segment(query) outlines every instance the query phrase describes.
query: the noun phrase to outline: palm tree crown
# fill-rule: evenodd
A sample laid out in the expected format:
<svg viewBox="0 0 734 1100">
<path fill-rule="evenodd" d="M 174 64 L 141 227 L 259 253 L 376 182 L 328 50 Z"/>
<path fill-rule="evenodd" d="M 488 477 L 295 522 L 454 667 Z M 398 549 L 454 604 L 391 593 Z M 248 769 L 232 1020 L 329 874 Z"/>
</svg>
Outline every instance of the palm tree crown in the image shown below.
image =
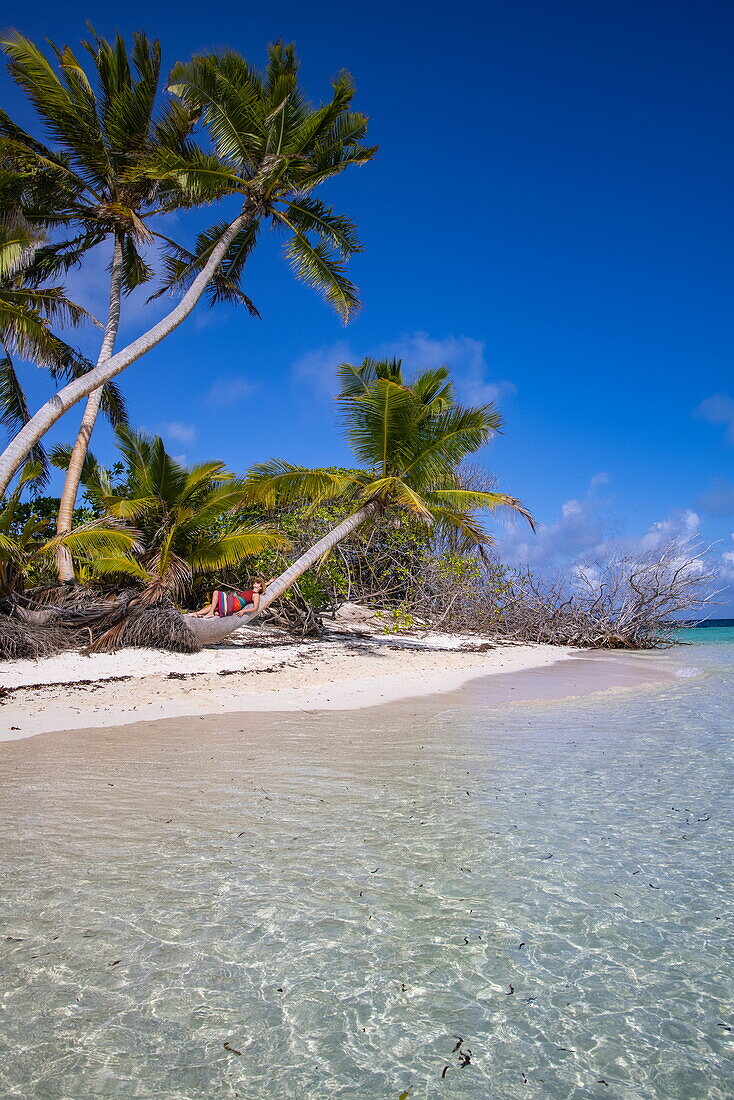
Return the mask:
<svg viewBox="0 0 734 1100">
<path fill-rule="evenodd" d="M 130 53 L 119 33 L 112 44 L 91 31 L 91 40 L 82 44 L 93 60 L 96 90 L 72 49 L 53 46 L 58 72 L 33 41 L 13 30 L 0 39 L 13 78 L 25 92 L 43 125 L 57 144 L 57 150 L 47 148 L 12 122 L 4 112 L 0 112 L 1 151 L 53 176 L 58 188 L 54 203 L 58 220 L 75 226 L 78 236 L 48 251 L 64 254 L 67 264 L 77 262 L 86 250 L 112 235 L 120 239 L 124 288 L 128 293 L 152 274 L 138 248 L 153 239 L 145 220 L 173 201 L 171 180 L 165 183 L 150 176 L 133 178 L 132 170 L 162 147 L 182 150 L 191 127 L 191 118 L 181 104 L 169 100 L 159 111 L 156 100 L 159 86 L 161 58 L 160 43 L 135 32 Z"/>
<path fill-rule="evenodd" d="M 490 544 L 491 538 L 475 517 L 477 511 L 508 507 L 533 524 L 531 516 L 517 499 L 504 493 L 470 490 L 462 487 L 457 467 L 501 429 L 501 417 L 493 406 L 465 407 L 458 404 L 447 367 L 424 371 L 410 384 L 404 379 L 401 360 L 376 361 L 368 358 L 358 368 L 346 363 L 337 368 L 341 383 L 339 402 L 347 439 L 362 469 L 341 472 L 330 469 L 308 469 L 277 460 L 253 467 L 245 482 L 246 498 L 267 505 L 338 500 L 357 509 L 369 505 L 374 512 L 390 510 L 411 515 L 472 544 Z"/>
<path fill-rule="evenodd" d="M 173 67 L 169 87 L 191 113 L 199 116 L 208 129 L 213 151 L 204 152 L 189 145 L 183 152 L 163 148 L 149 160 L 149 170 L 156 179 L 172 180 L 195 201 L 214 201 L 229 195 L 242 197 L 246 221 L 230 245 L 209 293 L 237 298 L 237 291 L 223 289 L 222 279 L 235 288 L 247 257 L 254 245 L 263 218 L 288 232 L 287 254 L 298 278 L 319 289 L 345 320 L 360 306 L 355 286 L 345 277 L 345 260 L 360 248 L 353 223 L 313 196 L 316 187 L 349 167 L 366 163 L 377 150 L 362 143 L 367 129 L 367 116 L 349 110 L 355 89 L 349 73 L 341 72 L 332 82 L 332 100 L 317 108 L 309 104 L 298 86 L 299 65 L 293 45 L 270 45 L 266 70 L 261 73 L 236 52 L 194 57 L 190 62 Z M 192 253 L 172 245 L 169 253 L 167 287 L 185 285 L 200 270 L 227 226 L 224 222 L 200 237 Z"/>
<path fill-rule="evenodd" d="M 242 485 L 222 463 L 214 460 L 185 468 L 168 454 L 161 439 L 122 427 L 116 433 L 124 465 L 122 486 L 115 486 L 109 473 L 89 454 L 82 477 L 88 498 L 110 518 L 133 523 L 139 534 L 139 552 L 97 557 L 92 568 L 96 577 L 125 576 L 143 584 L 151 600 L 166 594 L 176 597 L 186 593 L 195 574 L 239 566 L 247 556 L 287 543 L 286 539 L 267 525 L 238 523 L 232 513 L 242 496 Z M 69 448 L 57 448 L 52 460 L 62 468 L 68 463 Z"/>
<path fill-rule="evenodd" d="M 82 563 L 90 564 L 98 557 L 102 559 L 116 554 L 122 556 L 133 553 L 137 548 L 138 533 L 119 521 L 109 517 L 104 517 L 79 526 L 74 531 L 49 539 L 45 533 L 47 521 L 44 517 L 32 514 L 23 520 L 19 519 L 19 505 L 23 491 L 37 479 L 38 471 L 32 463 L 27 463 L 20 475 L 16 488 L 3 502 L 0 508 L 0 602 L 4 602 L 21 592 L 29 574 L 38 576 L 48 569 L 60 545 L 64 546 L 74 559 Z"/>
</svg>

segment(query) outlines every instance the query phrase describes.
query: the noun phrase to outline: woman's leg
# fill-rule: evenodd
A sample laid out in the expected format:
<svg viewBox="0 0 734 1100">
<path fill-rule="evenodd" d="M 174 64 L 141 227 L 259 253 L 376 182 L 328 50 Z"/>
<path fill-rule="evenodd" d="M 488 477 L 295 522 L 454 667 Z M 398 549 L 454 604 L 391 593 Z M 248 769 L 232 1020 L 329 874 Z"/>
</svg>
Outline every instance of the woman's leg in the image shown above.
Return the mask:
<svg viewBox="0 0 734 1100">
<path fill-rule="evenodd" d="M 219 590 L 215 590 L 212 595 L 210 604 L 201 609 L 193 614 L 198 617 L 214 617 L 219 595 Z"/>
</svg>

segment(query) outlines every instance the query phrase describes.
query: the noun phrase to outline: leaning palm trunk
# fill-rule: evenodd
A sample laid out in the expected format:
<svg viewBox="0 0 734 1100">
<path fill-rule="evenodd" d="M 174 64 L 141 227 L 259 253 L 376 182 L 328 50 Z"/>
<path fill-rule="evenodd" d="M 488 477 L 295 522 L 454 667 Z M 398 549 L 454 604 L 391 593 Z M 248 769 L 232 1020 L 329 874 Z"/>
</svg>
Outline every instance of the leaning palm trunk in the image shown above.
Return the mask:
<svg viewBox="0 0 734 1100">
<path fill-rule="evenodd" d="M 137 339 L 108 359 L 58 391 L 28 422 L 14 438 L 0 457 L 0 495 L 4 494 L 10 481 L 31 450 L 68 409 L 119 374 L 139 358 L 152 349 L 184 321 L 194 308 L 225 255 L 228 247 L 239 231 L 247 225 L 251 216 L 247 207 L 228 227 L 212 250 L 208 260 L 178 304 L 163 318 Z"/>
<path fill-rule="evenodd" d="M 223 640 L 266 608 L 286 591 L 298 578 L 336 546 L 350 536 L 359 526 L 376 513 L 378 506 L 374 503 L 368 503 L 332 530 L 298 559 L 282 574 L 270 584 L 261 598 L 258 611 L 242 616 L 233 615 L 222 618 L 201 618 L 191 615 L 183 615 L 187 626 L 201 646 L 216 644 Z"/>
<path fill-rule="evenodd" d="M 66 534 L 72 529 L 73 517 L 84 462 L 101 403 L 103 390 L 101 385 L 89 394 L 76 441 L 71 454 L 57 517 L 57 536 Z M 97 363 L 98 367 L 107 362 L 112 354 L 119 326 L 123 269 L 122 236 L 118 231 L 115 237 L 111 275 L 108 314 L 104 336 Z M 72 557 L 65 546 L 59 546 L 57 553 L 57 569 L 59 583 L 71 584 L 76 580 Z"/>
</svg>

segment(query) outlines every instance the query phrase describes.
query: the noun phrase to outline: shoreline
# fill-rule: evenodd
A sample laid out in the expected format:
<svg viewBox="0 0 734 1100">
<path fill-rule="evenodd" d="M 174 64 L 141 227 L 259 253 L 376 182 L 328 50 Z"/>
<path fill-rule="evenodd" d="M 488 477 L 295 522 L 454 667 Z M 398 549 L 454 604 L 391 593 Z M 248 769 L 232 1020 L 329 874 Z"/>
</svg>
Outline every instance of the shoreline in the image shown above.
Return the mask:
<svg viewBox="0 0 734 1100">
<path fill-rule="evenodd" d="M 673 678 L 654 655 L 605 653 L 539 644 L 492 643 L 475 637 L 433 634 L 422 638 L 376 635 L 347 635 L 297 643 L 243 631 L 232 642 L 188 656 L 141 648 L 91 656 L 69 653 L 37 661 L 8 662 L 0 672 L 0 741 L 14 742 L 47 733 L 126 726 L 133 723 L 240 713 L 288 713 L 359 709 L 450 694 L 476 681 L 472 695 L 487 705 L 571 698 L 612 689 L 632 687 Z"/>
</svg>

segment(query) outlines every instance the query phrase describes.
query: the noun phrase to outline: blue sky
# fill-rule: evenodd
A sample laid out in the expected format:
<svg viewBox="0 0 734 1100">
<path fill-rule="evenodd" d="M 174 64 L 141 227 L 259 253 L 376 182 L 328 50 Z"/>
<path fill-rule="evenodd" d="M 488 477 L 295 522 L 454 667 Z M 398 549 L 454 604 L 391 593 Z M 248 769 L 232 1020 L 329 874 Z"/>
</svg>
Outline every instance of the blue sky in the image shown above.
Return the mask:
<svg viewBox="0 0 734 1100">
<path fill-rule="evenodd" d="M 342 66 L 352 70 L 358 87 L 355 106 L 371 115 L 371 139 L 381 147 L 373 163 L 338 180 L 325 197 L 358 222 L 365 249 L 350 265 L 365 308 L 347 328 L 315 294 L 292 280 L 277 237 L 264 238 L 250 268 L 246 287 L 264 315 L 261 322 L 228 308 L 210 312 L 204 306 L 161 346 L 121 377 L 134 422 L 163 433 L 172 451 L 193 460 L 220 456 L 237 469 L 272 456 L 313 464 L 349 461 L 334 419 L 333 368 L 339 360 L 386 350 L 417 367 L 446 362 L 455 369 L 465 399 L 495 398 L 506 419 L 505 431 L 482 456 L 506 490 L 524 499 L 543 525 L 539 538 L 498 528 L 503 553 L 547 566 L 590 555 L 613 540 L 631 543 L 683 529 L 720 541 L 715 553 L 728 579 L 734 580 L 733 162 L 732 150 L 734 14 L 726 3 L 632 2 L 417 5 L 399 2 L 359 8 L 329 2 L 255 7 L 219 1 L 204 23 L 200 4 L 130 2 L 112 19 L 106 3 L 6 4 L 3 20 L 35 38 L 77 44 L 88 18 L 102 34 L 140 29 L 161 37 L 166 65 L 203 49 L 232 46 L 259 63 L 269 40 L 296 41 L 306 88 L 315 100 L 328 94 L 328 78 Z M 104 256 L 73 276 L 73 291 L 95 310 L 104 312 Z M 122 335 L 132 337 L 161 311 L 130 299 Z M 31 118 L 19 94 L 2 75 L 3 106 L 27 124 Z M 172 231 L 189 241 L 207 217 L 181 215 Z M 109 431 L 101 429 L 93 446 L 102 459 L 111 456 Z M 71 439 L 77 417 L 73 411 L 58 425 L 57 438 Z M 48 393 L 41 375 L 28 384 L 36 404 Z M 80 340 L 91 353 L 94 334 Z"/>
</svg>

